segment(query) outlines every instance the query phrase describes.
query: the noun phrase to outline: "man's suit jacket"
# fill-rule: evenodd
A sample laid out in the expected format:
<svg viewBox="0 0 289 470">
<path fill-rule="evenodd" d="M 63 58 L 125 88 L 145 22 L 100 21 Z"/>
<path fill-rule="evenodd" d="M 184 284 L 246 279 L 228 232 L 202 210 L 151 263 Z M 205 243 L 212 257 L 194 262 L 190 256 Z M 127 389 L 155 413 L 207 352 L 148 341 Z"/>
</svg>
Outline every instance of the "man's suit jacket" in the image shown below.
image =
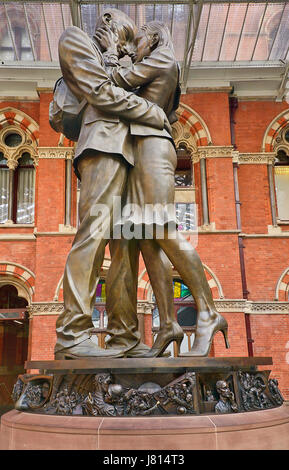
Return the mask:
<svg viewBox="0 0 289 470">
<path fill-rule="evenodd" d="M 64 80 L 71 91 L 81 104 L 85 98 L 88 104 L 84 111 L 83 120 L 76 150 L 75 158 L 79 157 L 85 149 L 93 149 L 111 154 L 118 154 L 124 157 L 130 164 L 134 165 L 134 160 L 129 123 L 136 123 L 141 125 L 143 135 L 159 135 L 170 136 L 164 128 L 166 118 L 163 111 L 156 105 L 134 94 L 114 85 L 106 73 L 102 55 L 93 41 L 79 28 L 73 26 L 66 29 L 59 40 L 59 59 Z"/>
</svg>

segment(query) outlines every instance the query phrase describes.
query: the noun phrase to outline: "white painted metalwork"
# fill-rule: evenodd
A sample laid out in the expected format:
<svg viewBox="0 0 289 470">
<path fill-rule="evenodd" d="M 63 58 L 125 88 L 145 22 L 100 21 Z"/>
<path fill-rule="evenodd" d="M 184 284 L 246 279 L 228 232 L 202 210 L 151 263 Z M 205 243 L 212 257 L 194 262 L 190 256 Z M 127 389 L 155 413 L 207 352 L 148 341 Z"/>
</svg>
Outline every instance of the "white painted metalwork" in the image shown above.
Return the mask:
<svg viewBox="0 0 289 470">
<path fill-rule="evenodd" d="M 137 26 L 154 19 L 165 22 L 171 32 L 178 60 L 181 66 L 182 88 L 184 92 L 192 81 L 195 68 L 204 66 L 213 68 L 237 66 L 241 69 L 250 67 L 271 68 L 278 61 L 281 68 L 279 83 L 275 86 L 275 98 L 282 99 L 287 87 L 285 71 L 289 56 L 289 0 L 257 0 L 251 1 L 235 0 L 120 0 L 113 2 L 106 0 L 0 0 L 0 69 L 17 65 L 22 68 L 45 66 L 50 62 L 52 67 L 57 66 L 57 55 L 58 39 L 62 32 L 70 23 L 80 27 L 89 34 L 93 34 L 95 19 L 106 6 L 120 8 L 135 19 Z M 31 46 L 31 50 L 25 58 L 33 57 L 33 61 L 21 59 L 21 49 L 14 29 L 22 26 Z M 9 42 L 9 58 L 14 54 L 14 61 L 7 60 L 7 38 Z M 4 46 L 1 50 L 1 40 L 6 41 Z"/>
</svg>

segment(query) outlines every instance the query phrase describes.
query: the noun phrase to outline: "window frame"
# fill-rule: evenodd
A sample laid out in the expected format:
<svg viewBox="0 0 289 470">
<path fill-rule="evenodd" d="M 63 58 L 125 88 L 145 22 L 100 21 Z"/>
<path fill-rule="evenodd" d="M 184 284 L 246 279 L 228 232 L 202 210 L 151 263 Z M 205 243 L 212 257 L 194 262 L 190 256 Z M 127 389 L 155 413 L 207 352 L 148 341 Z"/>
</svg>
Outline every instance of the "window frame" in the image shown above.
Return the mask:
<svg viewBox="0 0 289 470">
<path fill-rule="evenodd" d="M 276 168 L 282 168 L 287 167 L 289 172 L 289 142 L 286 138 L 286 135 L 289 131 L 289 125 L 286 125 L 282 130 L 276 140 L 278 144 L 275 149 L 276 154 L 276 158 L 278 158 L 278 153 L 281 151 L 285 153 L 287 160 L 283 161 L 275 161 L 273 168 L 274 168 L 274 188 L 275 198 L 277 217 L 277 225 L 289 225 L 289 212 L 288 214 L 288 218 L 281 218 L 279 214 L 280 212 L 280 206 L 278 206 L 278 190 L 276 174 Z M 288 187 L 288 197 L 289 195 L 289 185 Z"/>
</svg>

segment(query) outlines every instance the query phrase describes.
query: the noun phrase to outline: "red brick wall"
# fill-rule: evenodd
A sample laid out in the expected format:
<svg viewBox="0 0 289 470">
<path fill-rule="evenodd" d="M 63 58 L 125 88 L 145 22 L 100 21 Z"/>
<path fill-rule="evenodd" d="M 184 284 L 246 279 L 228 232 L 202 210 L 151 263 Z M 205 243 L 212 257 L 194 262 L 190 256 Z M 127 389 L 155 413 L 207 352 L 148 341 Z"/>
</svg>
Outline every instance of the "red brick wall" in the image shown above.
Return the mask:
<svg viewBox="0 0 289 470">
<path fill-rule="evenodd" d="M 280 276 L 285 269 L 289 264 L 288 256 L 289 250 L 289 238 L 248 238 L 244 240 L 245 248 L 245 256 L 246 274 L 250 300 L 274 300 L 275 289 Z"/>
<path fill-rule="evenodd" d="M 71 246 L 73 240 L 73 236 L 42 236 L 37 238 L 36 269 L 37 274 L 36 277 L 36 284 L 35 288 L 36 292 L 35 297 L 35 301 L 51 301 L 53 300 L 58 283 L 63 274 L 66 258 Z"/>
<path fill-rule="evenodd" d="M 233 167 L 231 158 L 219 158 L 208 158 L 206 167 L 207 171 L 208 202 L 209 206 L 210 222 L 215 222 L 216 226 L 216 229 L 223 230 L 236 229 L 236 216 L 234 195 Z"/>
<path fill-rule="evenodd" d="M 198 239 L 198 244 L 196 249 L 203 263 L 207 265 L 215 274 L 219 280 L 223 289 L 224 295 L 227 298 L 233 298 L 238 299 L 242 298 L 242 292 L 239 255 L 238 250 L 238 238 L 236 234 L 229 234 L 219 233 L 217 234 L 199 234 Z"/>
<path fill-rule="evenodd" d="M 30 342 L 31 340 L 29 355 L 30 360 L 54 360 L 54 347 L 56 342 L 56 338 L 55 327 L 57 316 L 55 315 L 41 315 L 39 316 L 34 316 L 30 324 L 30 335 L 31 333 Z"/>
<path fill-rule="evenodd" d="M 25 266 L 36 274 L 35 301 L 49 302 L 53 300 L 57 285 L 63 273 L 66 257 L 73 240 L 71 235 L 60 236 L 40 235 L 33 241 L 0 241 L 0 260 L 11 261 Z M 273 300 L 276 284 L 280 275 L 289 264 L 288 258 L 289 238 L 244 238 L 246 274 L 250 300 Z M 37 168 L 36 189 L 36 224 L 38 232 L 58 232 L 60 224 L 64 224 L 65 195 L 65 161 L 61 159 L 41 159 Z M 237 233 L 217 233 L 213 234 L 199 234 L 197 250 L 203 262 L 211 268 L 221 283 L 225 298 L 242 299 L 242 290 Z M 239 180 L 243 232 L 251 234 L 266 234 L 271 221 L 267 165 L 240 165 L 238 172 Z M 272 375 L 280 379 L 281 388 L 285 396 L 289 399 L 289 380 L 286 345 L 289 334 L 288 315 L 250 315 L 255 355 L 273 356 L 274 365 Z M 209 158 L 207 162 L 208 197 L 211 222 L 215 222 L 217 230 L 234 230 L 236 226 L 232 160 L 228 158 Z M 260 152 L 265 130 L 275 116 L 288 107 L 287 102 L 239 102 L 235 117 L 235 130 L 237 150 L 241 152 Z M 212 144 L 218 146 L 231 146 L 229 106 L 228 94 L 223 92 L 182 94 L 181 101 L 192 108 L 205 121 L 212 138 Z M 30 325 L 29 359 L 53 359 L 53 350 L 55 342 L 55 315 L 40 315 L 33 318 Z M 40 146 L 57 146 L 60 136 L 51 129 L 48 120 L 48 109 L 52 93 L 41 93 L 38 102 L 2 102 L 0 107 L 12 106 L 31 116 L 40 126 Z M 221 333 L 216 334 L 211 354 L 218 356 L 248 356 L 244 313 L 228 313 L 230 349 L 226 351 Z M 202 219 L 199 162 L 194 165 L 196 192 L 200 224 Z M 151 316 L 144 315 L 146 342 L 151 346 Z M 33 228 L 4 229 L 0 227 L 0 234 L 33 233 Z M 76 225 L 76 180 L 73 176 L 72 223 Z M 144 268 L 141 261 L 140 271 Z"/>
<path fill-rule="evenodd" d="M 40 97 L 39 110 L 40 108 L 39 117 L 39 124 L 40 130 L 39 145 L 42 147 L 57 147 L 60 135 L 54 131 L 51 127 L 49 123 L 49 105 L 52 99 L 52 93 L 40 93 Z"/>
<path fill-rule="evenodd" d="M 245 164 L 239 166 L 238 174 L 239 188 L 241 207 L 242 231 L 245 233 L 268 233 L 268 225 L 272 225 L 271 211 L 269 195 L 269 187 L 267 165 L 259 164 Z"/>
<path fill-rule="evenodd" d="M 288 315 L 250 315 L 251 324 L 252 338 L 254 339 L 253 348 L 255 356 L 268 356 L 273 358 L 273 366 L 263 367 L 261 368 L 272 370 L 271 376 L 277 379 L 285 399 L 289 399 L 289 332 L 289 319 Z"/>
<path fill-rule="evenodd" d="M 226 349 L 224 340 L 222 332 L 217 333 L 214 338 L 214 352 L 216 357 L 247 357 L 248 353 L 246 332 L 245 319 L 245 315 L 242 313 L 225 313 L 227 314 L 222 314 L 226 319 L 228 323 L 228 337 L 230 348 Z"/>
<path fill-rule="evenodd" d="M 197 112 L 205 122 L 209 129 L 212 140 L 212 144 L 218 146 L 218 145 L 223 146 L 231 145 L 230 132 L 230 126 L 229 124 L 230 120 L 229 116 L 228 95 L 229 94 L 221 92 L 212 93 L 196 93 L 184 95 L 181 96 L 181 102 L 187 105 Z"/>
<path fill-rule="evenodd" d="M 288 108 L 288 104 L 286 101 L 279 103 L 271 101 L 243 101 L 240 102 L 236 111 L 235 118 L 236 123 L 235 128 L 236 141 L 237 149 L 241 152 L 257 152 L 261 151 L 263 138 L 267 128 L 272 120 L 280 113 L 284 110 Z"/>
</svg>

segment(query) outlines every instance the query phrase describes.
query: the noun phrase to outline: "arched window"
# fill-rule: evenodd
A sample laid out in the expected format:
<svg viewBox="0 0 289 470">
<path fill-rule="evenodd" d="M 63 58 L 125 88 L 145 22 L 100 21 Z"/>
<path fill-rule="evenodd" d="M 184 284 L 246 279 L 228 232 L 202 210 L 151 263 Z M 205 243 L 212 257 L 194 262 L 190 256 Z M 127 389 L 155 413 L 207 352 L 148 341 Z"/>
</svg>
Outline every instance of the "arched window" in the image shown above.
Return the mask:
<svg viewBox="0 0 289 470">
<path fill-rule="evenodd" d="M 16 381 L 18 375 L 24 373 L 24 364 L 27 359 L 28 351 L 29 323 L 28 317 L 26 309 L 28 303 L 26 298 L 19 296 L 16 286 L 1 281 L 0 290 L 0 317 L 1 339 L 0 370 L 1 368 L 0 407 L 0 415 L 4 412 L 12 408 L 11 403 L 11 396 L 13 385 Z"/>
<path fill-rule="evenodd" d="M 29 140 L 24 132 L 15 126 L 1 131 L 0 140 L 1 149 L 0 154 L 0 223 L 34 224 L 34 218 L 35 182 L 35 159 L 34 161 L 35 150 L 32 146 L 26 144 L 26 140 Z"/>
<path fill-rule="evenodd" d="M 27 305 L 27 301 L 25 298 L 21 297 L 18 296 L 18 292 L 15 286 L 9 285 L 10 284 L 6 284 L 0 287 L 0 310 L 16 309 L 21 308 L 25 308 Z"/>
<path fill-rule="evenodd" d="M 175 316 L 179 324 L 183 327 L 194 327 L 196 324 L 196 316 L 197 312 L 195 303 L 193 298 L 187 286 L 183 282 L 180 278 L 174 278 L 173 281 L 174 301 L 175 309 Z M 156 306 L 153 312 L 153 327 L 159 327 L 159 314 L 158 309 Z M 155 303 L 155 297 L 153 296 L 153 300 Z"/>
</svg>

